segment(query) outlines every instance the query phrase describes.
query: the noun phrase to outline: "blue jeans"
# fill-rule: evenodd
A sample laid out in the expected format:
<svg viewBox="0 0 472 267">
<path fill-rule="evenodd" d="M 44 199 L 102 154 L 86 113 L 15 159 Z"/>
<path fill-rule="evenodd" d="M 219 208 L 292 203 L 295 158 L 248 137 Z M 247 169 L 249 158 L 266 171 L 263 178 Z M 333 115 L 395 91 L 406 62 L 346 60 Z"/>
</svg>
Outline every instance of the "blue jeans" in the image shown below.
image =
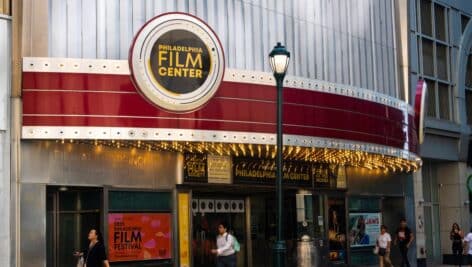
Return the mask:
<svg viewBox="0 0 472 267">
<path fill-rule="evenodd" d="M 217 258 L 217 262 L 216 266 L 219 267 L 236 267 L 236 254 L 231 254 L 233 255 L 225 256 L 218 256 Z"/>
<path fill-rule="evenodd" d="M 408 247 L 407 249 L 406 245 L 400 245 L 399 247 L 401 255 L 402 261 L 400 266 L 403 267 L 406 265 L 408 267 L 410 267 L 410 264 L 408 260 Z"/>
</svg>

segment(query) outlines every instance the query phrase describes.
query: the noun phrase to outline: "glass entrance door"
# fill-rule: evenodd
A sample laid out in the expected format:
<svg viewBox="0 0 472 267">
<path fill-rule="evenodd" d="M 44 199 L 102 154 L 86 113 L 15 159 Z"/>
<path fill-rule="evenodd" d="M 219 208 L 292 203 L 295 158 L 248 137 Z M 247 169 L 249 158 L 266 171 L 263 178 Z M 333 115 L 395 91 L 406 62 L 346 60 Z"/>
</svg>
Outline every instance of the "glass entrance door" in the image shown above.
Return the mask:
<svg viewBox="0 0 472 267">
<path fill-rule="evenodd" d="M 100 214 L 102 199 L 102 193 L 101 189 L 93 188 L 86 188 L 47 187 L 47 219 L 46 223 L 47 245 L 47 266 L 54 267 L 71 266 L 75 266 L 77 262 L 77 258 L 72 255 L 74 251 L 84 250 L 88 245 L 87 234 L 91 228 L 101 229 L 100 218 Z"/>
<path fill-rule="evenodd" d="M 193 211 L 192 225 L 193 230 L 192 237 L 192 245 L 193 267 L 207 267 L 216 266 L 216 257 L 211 252 L 212 249 L 217 249 L 216 240 L 218 233 L 217 229 L 219 224 L 223 222 L 228 224 L 228 229 L 231 234 L 236 237 L 240 245 L 240 250 L 237 254 L 237 266 L 242 267 L 246 266 L 246 247 L 245 214 L 244 199 L 238 199 L 210 198 L 197 196 L 192 199 Z"/>
<path fill-rule="evenodd" d="M 314 235 L 315 239 L 320 240 L 322 241 L 320 242 L 318 241 L 316 245 L 319 245 L 324 246 L 325 242 L 323 242 L 326 238 L 326 227 L 324 218 L 325 218 L 326 207 L 325 206 L 325 199 L 323 195 L 316 194 L 314 195 L 313 196 L 313 205 L 314 227 Z"/>
<path fill-rule="evenodd" d="M 251 196 L 251 208 L 250 221 L 252 252 L 252 267 L 268 267 L 272 266 L 273 252 L 273 246 L 276 240 L 276 233 L 277 211 L 275 197 L 274 193 L 263 193 Z M 283 234 L 286 244 L 286 256 L 287 266 L 296 266 L 297 256 L 297 227 L 297 214 L 295 193 L 290 191 L 285 191 L 283 202 Z"/>
<path fill-rule="evenodd" d="M 441 242 L 440 235 L 441 231 L 439 223 L 440 219 L 439 198 L 437 169 L 436 165 L 426 161 L 422 168 L 423 176 L 423 190 L 424 204 L 423 202 L 424 210 L 424 228 L 426 236 L 426 248 L 428 261 L 432 264 L 441 262 Z"/>
<path fill-rule="evenodd" d="M 343 265 L 347 262 L 346 247 L 347 243 L 346 234 L 346 202 L 344 196 L 328 196 L 327 206 L 328 214 L 328 237 L 329 259 L 332 265 Z"/>
</svg>

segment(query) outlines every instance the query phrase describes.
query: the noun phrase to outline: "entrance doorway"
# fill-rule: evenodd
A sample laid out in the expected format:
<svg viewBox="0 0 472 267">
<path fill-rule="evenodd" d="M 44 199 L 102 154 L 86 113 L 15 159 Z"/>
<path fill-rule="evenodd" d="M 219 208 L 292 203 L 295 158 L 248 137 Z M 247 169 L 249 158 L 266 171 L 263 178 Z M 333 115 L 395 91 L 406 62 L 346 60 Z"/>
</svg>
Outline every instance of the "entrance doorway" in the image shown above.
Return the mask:
<svg viewBox="0 0 472 267">
<path fill-rule="evenodd" d="M 439 188 L 437 164 L 426 160 L 422 167 L 423 177 L 423 192 L 424 204 L 423 202 L 424 210 L 424 227 L 426 239 L 426 243 L 427 259 L 429 263 L 441 263 L 441 242 L 440 235 L 441 231 L 439 222 L 440 218 Z"/>
<path fill-rule="evenodd" d="M 192 240 L 193 267 L 199 267 L 216 266 L 216 257 L 211 252 L 212 249 L 216 249 L 217 228 L 220 223 L 226 223 L 228 226 L 228 231 L 237 239 L 240 244 L 240 250 L 237 254 L 238 267 L 246 266 L 246 234 L 245 236 L 246 217 L 244 199 L 240 198 L 231 199 L 222 197 L 218 198 L 198 197 L 194 197 L 192 201 L 192 223 L 193 227 Z"/>
<path fill-rule="evenodd" d="M 102 190 L 98 188 L 51 187 L 47 187 L 47 215 L 46 219 L 47 251 L 47 266 L 54 267 L 71 266 L 75 266 L 78 260 L 73 255 L 74 251 L 84 250 L 88 245 L 87 234 L 91 228 L 102 229 L 101 221 L 102 199 Z"/>
<path fill-rule="evenodd" d="M 273 251 L 272 249 L 276 239 L 276 204 L 274 192 L 260 191 L 242 195 L 232 195 L 226 196 L 222 193 L 193 194 L 192 205 L 192 246 L 193 266 L 198 267 L 215 266 L 216 257 L 210 253 L 216 247 L 217 227 L 220 222 L 226 222 L 230 229 L 241 245 L 241 251 L 237 254 L 238 262 L 237 267 L 267 267 L 272 266 Z M 317 266 L 344 266 L 347 262 L 346 203 L 345 193 L 327 192 L 314 192 L 303 190 L 285 190 L 283 204 L 283 236 L 286 243 L 286 256 L 287 266 L 297 266 L 297 262 L 305 258 L 301 240 L 308 239 L 313 246 L 316 256 L 313 263 Z"/>
<path fill-rule="evenodd" d="M 237 254 L 237 267 L 243 267 L 247 266 L 254 267 L 265 267 L 272 266 L 273 250 L 272 250 L 276 237 L 276 205 L 274 193 L 260 192 L 249 195 L 225 197 L 214 194 L 210 197 L 206 195 L 194 195 L 192 202 L 192 244 L 193 266 L 200 267 L 215 266 L 216 257 L 211 254 L 211 249 L 216 248 L 217 227 L 219 223 L 226 222 L 230 231 L 237 239 L 240 244 L 240 250 Z M 297 226 L 296 215 L 295 192 L 285 192 L 284 203 L 284 237 L 287 247 L 287 267 L 296 265 Z M 244 206 L 249 202 L 249 207 Z"/>
<path fill-rule="evenodd" d="M 344 196 L 329 196 L 327 201 L 328 207 L 327 212 L 328 210 L 328 237 L 329 259 L 332 266 L 344 266 L 347 262 L 347 243 L 346 220 L 346 202 Z"/>
<path fill-rule="evenodd" d="M 275 197 L 275 193 L 265 193 L 251 196 L 250 200 L 251 204 L 250 224 L 251 234 L 252 257 L 251 262 L 253 267 L 267 267 L 272 266 L 273 252 L 273 246 L 276 240 L 276 234 L 277 210 Z M 294 192 L 289 191 L 285 191 L 283 202 L 283 235 L 286 245 L 286 256 L 287 266 L 296 266 L 297 240 L 296 201 Z"/>
</svg>

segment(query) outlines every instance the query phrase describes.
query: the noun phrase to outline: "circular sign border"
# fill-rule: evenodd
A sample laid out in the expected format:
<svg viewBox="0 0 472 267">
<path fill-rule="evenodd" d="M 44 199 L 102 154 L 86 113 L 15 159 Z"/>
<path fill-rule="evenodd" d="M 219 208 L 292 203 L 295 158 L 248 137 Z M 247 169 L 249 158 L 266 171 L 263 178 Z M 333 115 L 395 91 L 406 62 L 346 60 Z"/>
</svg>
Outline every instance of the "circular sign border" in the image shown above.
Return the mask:
<svg viewBox="0 0 472 267">
<path fill-rule="evenodd" d="M 191 14 L 180 12 L 167 12 L 154 17 L 145 23 L 136 34 L 129 49 L 128 60 L 131 80 L 137 89 L 138 93 L 144 97 L 150 103 L 166 111 L 176 113 L 189 113 L 204 107 L 208 102 L 216 93 L 223 79 L 225 71 L 225 56 L 223 47 L 220 40 L 214 30 L 203 20 Z M 138 39 L 145 39 L 141 43 L 138 51 L 142 51 L 145 47 L 150 45 L 150 41 L 146 41 L 146 39 L 152 38 L 156 31 L 159 31 L 159 25 L 179 20 L 189 23 L 201 28 L 207 35 L 207 40 L 197 33 L 193 33 L 200 37 L 206 45 L 208 40 L 212 41 L 215 48 L 214 55 L 209 51 L 212 58 L 212 69 L 204 83 L 192 93 L 199 91 L 193 99 L 186 99 L 183 100 L 166 96 L 164 94 L 169 92 L 166 88 L 164 93 L 161 88 L 157 88 L 153 81 L 149 81 L 148 77 L 141 79 L 147 79 L 147 84 L 152 84 L 151 88 L 144 86 L 140 86 L 143 82 L 140 83 L 136 77 L 139 72 L 135 67 L 135 56 Z M 143 31 L 158 20 L 164 17 L 169 17 L 169 18 L 151 28 L 145 36 L 142 35 Z M 192 32 L 190 29 L 181 27 L 180 29 Z M 163 31 L 164 33 L 169 31 Z"/>
</svg>

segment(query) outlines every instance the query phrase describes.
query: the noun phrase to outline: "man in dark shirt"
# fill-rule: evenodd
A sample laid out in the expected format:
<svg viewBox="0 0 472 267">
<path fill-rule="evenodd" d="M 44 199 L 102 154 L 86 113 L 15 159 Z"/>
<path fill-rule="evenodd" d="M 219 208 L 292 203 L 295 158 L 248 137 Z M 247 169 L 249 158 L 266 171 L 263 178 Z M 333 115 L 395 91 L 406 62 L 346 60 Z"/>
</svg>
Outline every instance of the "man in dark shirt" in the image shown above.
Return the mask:
<svg viewBox="0 0 472 267">
<path fill-rule="evenodd" d="M 405 266 L 410 267 L 410 264 L 408 260 L 408 250 L 414 238 L 413 234 L 409 228 L 408 227 L 405 219 L 401 219 L 399 228 L 397 228 L 394 241 L 395 245 L 399 244 L 398 245 L 401 255 L 402 258 L 401 267 Z"/>
</svg>

